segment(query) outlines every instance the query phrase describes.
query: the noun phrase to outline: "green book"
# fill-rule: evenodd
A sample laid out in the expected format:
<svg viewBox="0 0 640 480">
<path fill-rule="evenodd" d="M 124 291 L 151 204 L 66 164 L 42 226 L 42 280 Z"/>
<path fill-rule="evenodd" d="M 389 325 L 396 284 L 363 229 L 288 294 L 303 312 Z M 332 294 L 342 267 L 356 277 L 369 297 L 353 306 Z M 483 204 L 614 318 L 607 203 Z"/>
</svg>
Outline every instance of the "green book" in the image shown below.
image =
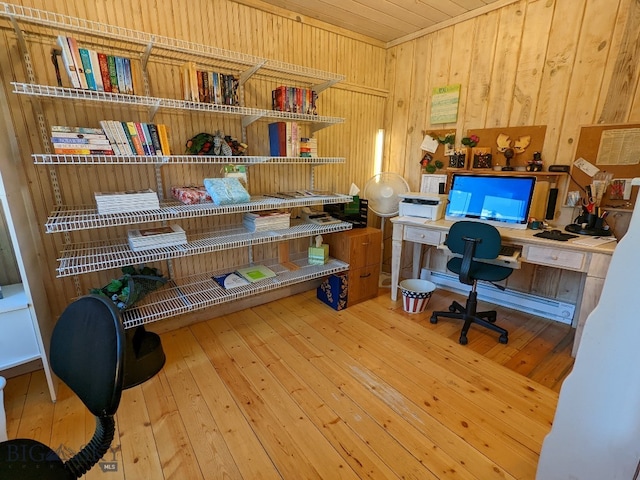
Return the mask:
<svg viewBox="0 0 640 480">
<path fill-rule="evenodd" d="M 241 276 L 247 280 L 251 282 L 257 282 L 269 278 L 275 277 L 277 275 L 272 270 L 265 266 L 261 265 L 254 265 L 256 266 L 247 267 L 239 269 L 236 272 Z"/>
</svg>

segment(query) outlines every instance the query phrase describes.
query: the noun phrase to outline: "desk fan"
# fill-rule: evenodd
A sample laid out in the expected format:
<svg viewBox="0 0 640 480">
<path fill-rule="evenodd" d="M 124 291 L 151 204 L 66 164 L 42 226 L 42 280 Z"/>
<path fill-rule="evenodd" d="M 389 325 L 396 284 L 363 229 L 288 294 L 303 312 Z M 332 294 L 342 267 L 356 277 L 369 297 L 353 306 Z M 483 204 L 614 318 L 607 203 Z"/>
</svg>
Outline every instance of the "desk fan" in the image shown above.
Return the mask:
<svg viewBox="0 0 640 480">
<path fill-rule="evenodd" d="M 382 244 L 382 251 L 381 265 L 384 258 L 384 232 L 385 218 L 394 216 L 399 213 L 400 194 L 409 192 L 409 185 L 402 176 L 396 173 L 386 172 L 382 172 L 369 179 L 365 185 L 363 194 L 364 198 L 368 200 L 368 206 L 370 210 L 381 218 Z M 390 286 L 385 281 L 381 281 L 381 286 Z"/>
</svg>

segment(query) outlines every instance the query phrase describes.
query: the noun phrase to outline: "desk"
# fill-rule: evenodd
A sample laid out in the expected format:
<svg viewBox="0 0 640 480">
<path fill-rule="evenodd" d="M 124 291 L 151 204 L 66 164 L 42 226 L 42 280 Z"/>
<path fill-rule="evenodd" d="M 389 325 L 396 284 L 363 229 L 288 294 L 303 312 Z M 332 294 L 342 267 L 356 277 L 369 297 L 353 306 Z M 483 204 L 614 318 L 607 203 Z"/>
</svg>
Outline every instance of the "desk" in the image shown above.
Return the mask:
<svg viewBox="0 0 640 480">
<path fill-rule="evenodd" d="M 523 230 L 504 228 L 498 228 L 503 242 L 522 247 L 521 262 L 573 271 L 582 273 L 575 313 L 571 325 L 576 328 L 576 333 L 572 353 L 575 357 L 586 318 L 598 302 L 611 257 L 617 242 L 612 242 L 593 247 L 575 244 L 575 239 L 564 242 L 535 237 L 536 230 Z M 444 242 L 449 229 L 454 222 L 445 220 L 432 221 L 416 217 L 404 217 L 391 218 L 393 226 L 391 276 L 391 300 L 397 300 L 403 242 L 413 242 L 413 278 L 418 278 L 421 265 L 423 246 L 436 247 Z"/>
</svg>

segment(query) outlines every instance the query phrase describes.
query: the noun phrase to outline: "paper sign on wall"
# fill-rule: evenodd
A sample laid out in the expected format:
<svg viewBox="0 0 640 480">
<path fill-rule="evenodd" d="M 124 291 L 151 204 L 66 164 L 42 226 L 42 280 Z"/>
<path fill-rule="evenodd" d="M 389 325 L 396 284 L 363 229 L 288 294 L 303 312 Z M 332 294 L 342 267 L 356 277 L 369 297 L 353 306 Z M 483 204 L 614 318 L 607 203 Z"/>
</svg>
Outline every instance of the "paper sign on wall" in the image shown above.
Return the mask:
<svg viewBox="0 0 640 480">
<path fill-rule="evenodd" d="M 457 115 L 461 84 L 442 87 L 437 87 L 432 90 L 432 97 L 431 114 L 430 118 L 431 124 L 454 123 L 457 121 Z"/>
</svg>

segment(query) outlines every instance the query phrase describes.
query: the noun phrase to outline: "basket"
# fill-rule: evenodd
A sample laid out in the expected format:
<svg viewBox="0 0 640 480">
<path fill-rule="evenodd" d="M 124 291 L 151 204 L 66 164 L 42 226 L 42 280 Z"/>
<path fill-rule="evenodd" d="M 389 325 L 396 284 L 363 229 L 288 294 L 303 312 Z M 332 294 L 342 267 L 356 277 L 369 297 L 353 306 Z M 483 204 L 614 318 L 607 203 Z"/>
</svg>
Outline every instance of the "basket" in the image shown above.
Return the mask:
<svg viewBox="0 0 640 480">
<path fill-rule="evenodd" d="M 426 309 L 433 292 L 436 288 L 436 285 L 432 282 L 420 279 L 409 279 L 401 281 L 399 286 L 400 286 L 403 298 L 403 308 L 406 313 L 421 313 Z"/>
</svg>

